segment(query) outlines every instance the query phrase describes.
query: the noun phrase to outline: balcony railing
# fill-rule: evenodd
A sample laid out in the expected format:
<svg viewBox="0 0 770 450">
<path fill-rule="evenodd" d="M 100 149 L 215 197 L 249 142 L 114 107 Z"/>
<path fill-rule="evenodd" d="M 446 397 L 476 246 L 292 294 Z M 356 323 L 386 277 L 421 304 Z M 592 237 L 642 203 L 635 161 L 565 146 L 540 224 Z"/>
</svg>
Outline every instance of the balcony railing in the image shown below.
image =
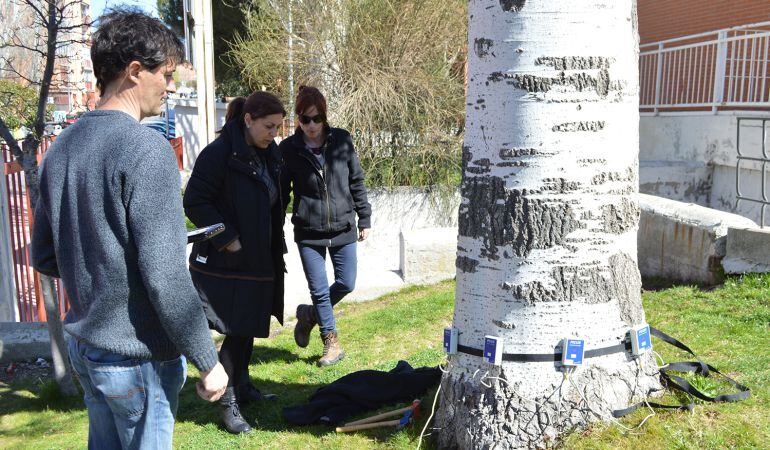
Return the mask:
<svg viewBox="0 0 770 450">
<path fill-rule="evenodd" d="M 692 35 L 641 45 L 639 62 L 640 78 L 640 111 L 645 112 L 707 110 L 715 112 L 720 110 L 770 108 L 770 21 L 754 24 Z"/>
</svg>

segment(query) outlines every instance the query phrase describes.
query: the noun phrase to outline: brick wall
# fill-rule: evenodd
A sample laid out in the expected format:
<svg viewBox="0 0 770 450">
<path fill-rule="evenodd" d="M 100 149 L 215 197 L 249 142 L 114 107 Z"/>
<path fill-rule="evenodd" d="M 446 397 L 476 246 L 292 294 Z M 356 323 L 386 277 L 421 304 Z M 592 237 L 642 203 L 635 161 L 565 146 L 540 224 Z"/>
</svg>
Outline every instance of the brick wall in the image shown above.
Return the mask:
<svg viewBox="0 0 770 450">
<path fill-rule="evenodd" d="M 770 21 L 770 0 L 638 0 L 639 27 L 641 43 L 655 42 L 666 39 L 741 25 L 766 21 Z"/>
</svg>

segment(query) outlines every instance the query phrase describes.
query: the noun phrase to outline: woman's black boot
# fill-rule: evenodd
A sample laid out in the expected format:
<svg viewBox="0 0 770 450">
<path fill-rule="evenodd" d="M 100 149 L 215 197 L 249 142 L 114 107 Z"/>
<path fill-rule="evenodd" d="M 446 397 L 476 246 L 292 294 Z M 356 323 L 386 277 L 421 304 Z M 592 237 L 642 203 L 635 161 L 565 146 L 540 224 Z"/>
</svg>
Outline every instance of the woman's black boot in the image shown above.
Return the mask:
<svg viewBox="0 0 770 450">
<path fill-rule="evenodd" d="M 244 405 L 254 402 L 266 400 L 269 401 L 276 400 L 278 396 L 275 394 L 263 393 L 251 383 L 247 382 L 238 386 L 236 389 L 237 400 L 239 404 Z"/>
<path fill-rule="evenodd" d="M 241 414 L 235 395 L 235 391 L 233 387 L 228 387 L 219 401 L 219 410 L 220 416 L 227 431 L 233 434 L 249 433 L 252 429 Z"/>
</svg>

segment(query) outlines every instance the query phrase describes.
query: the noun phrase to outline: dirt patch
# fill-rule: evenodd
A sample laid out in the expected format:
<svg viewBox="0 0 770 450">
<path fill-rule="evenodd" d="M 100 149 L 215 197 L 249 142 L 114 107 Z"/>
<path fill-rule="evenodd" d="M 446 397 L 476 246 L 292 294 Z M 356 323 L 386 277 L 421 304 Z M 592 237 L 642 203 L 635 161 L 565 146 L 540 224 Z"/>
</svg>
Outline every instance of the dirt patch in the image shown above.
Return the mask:
<svg viewBox="0 0 770 450">
<path fill-rule="evenodd" d="M 52 371 L 51 362 L 41 359 L 36 362 L 14 362 L 0 366 L 0 385 L 7 385 L 17 381 L 26 380 L 38 380 L 43 381 L 52 378 Z"/>
</svg>

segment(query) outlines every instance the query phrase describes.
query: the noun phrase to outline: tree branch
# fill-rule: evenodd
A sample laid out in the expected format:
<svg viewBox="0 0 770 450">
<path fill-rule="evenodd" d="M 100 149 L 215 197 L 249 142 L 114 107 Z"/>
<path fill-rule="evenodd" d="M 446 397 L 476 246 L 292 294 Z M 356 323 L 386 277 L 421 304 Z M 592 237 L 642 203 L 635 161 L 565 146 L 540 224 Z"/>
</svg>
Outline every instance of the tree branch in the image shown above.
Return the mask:
<svg viewBox="0 0 770 450">
<path fill-rule="evenodd" d="M 37 53 L 43 57 L 47 56 L 45 52 L 39 48 L 31 47 L 27 45 L 19 43 L 7 43 L 2 47 L 5 48 L 17 48 L 26 50 L 32 52 Z"/>
<path fill-rule="evenodd" d="M 42 25 L 47 28 L 49 23 L 48 24 L 48 19 L 47 14 L 38 7 L 33 0 L 23 0 L 22 4 L 25 4 L 32 9 L 33 9 L 38 16 L 40 20 Z M 47 0 L 46 3 L 49 1 L 55 1 L 53 0 Z"/>
<path fill-rule="evenodd" d="M 75 5 L 79 5 L 83 3 L 83 1 L 81 0 L 72 0 L 71 2 L 65 3 L 60 7 L 58 7 L 61 14 L 65 14 L 63 13 L 72 6 Z"/>
<path fill-rule="evenodd" d="M 88 26 L 90 27 L 93 22 L 93 21 L 89 22 L 84 22 L 77 24 L 73 25 L 63 26 L 60 25 L 58 28 L 60 32 L 63 31 L 70 31 L 74 29 L 82 28 L 84 26 Z"/>
<path fill-rule="evenodd" d="M 0 72 L 8 72 L 14 75 L 31 84 L 40 86 L 38 85 L 42 84 L 38 81 L 33 80 L 23 75 L 17 71 L 13 65 L 13 61 L 3 56 L 0 56 L 0 61 L 4 61 L 6 68 L 0 67 Z"/>
<path fill-rule="evenodd" d="M 61 40 L 57 42 L 57 49 L 65 47 L 66 45 L 73 44 L 88 44 L 89 42 L 88 40 L 76 39 L 72 39 L 70 40 L 65 40 L 61 41 Z"/>
<path fill-rule="evenodd" d="M 5 141 L 12 153 L 12 154 L 17 161 L 20 161 L 23 155 L 21 148 L 19 146 L 18 142 L 13 136 L 11 131 L 0 116 L 0 137 Z"/>
</svg>

